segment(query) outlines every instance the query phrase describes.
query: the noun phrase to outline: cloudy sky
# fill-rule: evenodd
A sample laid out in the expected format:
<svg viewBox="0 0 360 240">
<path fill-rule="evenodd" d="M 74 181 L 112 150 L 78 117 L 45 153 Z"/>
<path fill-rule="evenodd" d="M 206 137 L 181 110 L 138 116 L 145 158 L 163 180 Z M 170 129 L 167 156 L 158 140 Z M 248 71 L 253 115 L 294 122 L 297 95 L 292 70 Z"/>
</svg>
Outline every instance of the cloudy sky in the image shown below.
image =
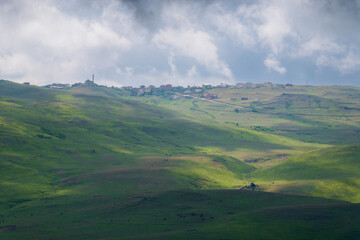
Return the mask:
<svg viewBox="0 0 360 240">
<path fill-rule="evenodd" d="M 81 82 L 95 74 L 96 83 L 112 86 L 151 84 L 158 85 L 166 83 L 185 86 L 192 85 L 245 82 L 266 82 L 321 85 L 351 85 L 360 86 L 360 0 L 270 0 L 206 1 L 114 0 L 93 1 L 87 0 L 0 0 L 0 78 L 20 82 L 29 81 L 34 84 L 41 85 L 55 82 L 70 83 Z"/>
</svg>

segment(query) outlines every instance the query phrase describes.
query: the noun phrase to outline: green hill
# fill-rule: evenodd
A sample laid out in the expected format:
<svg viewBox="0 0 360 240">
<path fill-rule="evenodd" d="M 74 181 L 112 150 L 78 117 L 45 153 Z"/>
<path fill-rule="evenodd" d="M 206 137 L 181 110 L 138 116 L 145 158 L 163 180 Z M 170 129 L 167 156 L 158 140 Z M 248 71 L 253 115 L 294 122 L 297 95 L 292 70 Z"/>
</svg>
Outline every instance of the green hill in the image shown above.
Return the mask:
<svg viewBox="0 0 360 240">
<path fill-rule="evenodd" d="M 349 146 L 330 148 L 329 141 L 310 142 L 279 130 L 267 131 L 272 126 L 264 124 L 264 117 L 275 113 L 252 112 L 247 106 L 235 113 L 233 107 L 221 108 L 214 106 L 220 104 L 191 99 L 182 99 L 177 102 L 157 97 L 142 98 L 126 96 L 123 91 L 104 87 L 74 87 L 68 90 L 56 90 L 18 84 L 0 80 L 0 239 L 200 239 L 238 238 L 261 239 L 306 239 L 313 235 L 314 229 L 320 229 L 316 235 L 318 239 L 356 238 L 360 233 L 355 230 L 360 221 L 358 217 L 359 205 L 342 201 L 359 202 L 357 164 L 359 146 Z M 259 185 L 258 189 L 269 191 L 290 193 L 298 195 L 277 194 L 258 191 L 238 191 L 252 181 Z M 233 117 L 249 118 L 255 128 L 233 121 Z M 337 186 L 346 190 L 344 194 L 333 190 Z M 269 120 L 279 125 L 282 119 Z M 339 231 L 326 226 L 341 226 Z M 302 232 L 294 237 L 294 231 Z"/>
<path fill-rule="evenodd" d="M 236 126 L 248 129 L 255 129 L 263 131 L 270 131 L 274 134 L 287 137 L 309 143 L 318 143 L 335 145 L 360 144 L 359 132 L 360 130 L 360 89 L 356 87 L 330 86 L 294 86 L 285 88 L 275 88 L 265 87 L 252 89 L 246 88 L 235 89 L 231 88 L 215 88 L 207 91 L 215 94 L 219 97 L 211 102 L 199 98 L 172 100 L 163 97 L 151 96 L 137 97 L 137 99 L 146 103 L 159 106 L 182 113 L 205 122 L 214 122 L 218 124 L 230 126 Z M 200 95 L 193 93 L 192 97 L 200 97 Z M 244 98 L 249 100 L 241 100 Z"/>
<path fill-rule="evenodd" d="M 32 86 L 25 86 L 2 81 L 0 90 L 2 115 L 0 119 L 2 138 L 0 139 L 2 164 L 7 169 L 2 176 L 8 180 L 2 182 L 5 195 L 10 194 L 5 200 L 22 201 L 37 196 L 41 196 L 57 187 L 57 182 L 63 177 L 111 168 L 141 168 L 145 171 L 149 168 L 163 169 L 189 181 L 193 185 L 203 188 L 242 186 L 244 177 L 238 172 L 249 172 L 253 168 L 235 158 L 217 161 L 218 156 L 229 154 L 242 150 L 246 152 L 266 153 L 270 151 L 296 151 L 310 149 L 314 147 L 293 140 L 242 129 L 237 129 L 191 121 L 190 119 L 175 112 L 129 100 L 125 100 L 105 88 L 74 88 L 70 91 L 50 90 Z M 27 194 L 17 196 L 16 189 Z M 26 180 L 15 176 L 18 175 L 29 176 Z"/>
<path fill-rule="evenodd" d="M 211 191 L 171 191 L 153 195 L 143 194 L 135 195 L 125 201 L 121 201 L 119 197 L 106 195 L 101 190 L 97 195 L 87 196 L 70 195 L 54 198 L 40 199 L 29 204 L 24 204 L 19 208 L 4 212 L 6 226 L 17 226 L 15 230 L 1 231 L 2 239 L 151 239 L 275 239 L 357 239 L 360 235 L 358 229 L 360 209 L 358 205 L 315 198 L 258 192 L 231 190 L 215 190 Z"/>
<path fill-rule="evenodd" d="M 279 184 L 267 184 L 270 191 L 302 193 L 330 198 L 336 198 L 354 202 L 360 202 L 360 145 L 347 146 L 335 147 L 312 151 L 297 156 L 291 157 L 286 160 L 280 162 L 276 165 L 269 168 L 259 170 L 253 173 L 251 176 L 259 181 L 279 181 Z"/>
</svg>

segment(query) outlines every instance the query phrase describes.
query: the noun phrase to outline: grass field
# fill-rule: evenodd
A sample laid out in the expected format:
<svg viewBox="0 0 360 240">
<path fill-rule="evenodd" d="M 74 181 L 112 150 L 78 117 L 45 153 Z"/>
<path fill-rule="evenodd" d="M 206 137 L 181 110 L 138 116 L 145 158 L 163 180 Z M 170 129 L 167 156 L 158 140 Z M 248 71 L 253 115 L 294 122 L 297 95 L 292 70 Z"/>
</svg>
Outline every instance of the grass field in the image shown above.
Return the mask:
<svg viewBox="0 0 360 240">
<path fill-rule="evenodd" d="M 7 219 L 7 224 L 17 224 L 17 230 L 4 232 L 2 239 L 118 239 L 289 239 L 355 239 L 359 237 L 358 224 L 359 205 L 322 199 L 269 193 L 232 190 L 208 190 L 206 191 L 173 191 L 161 193 L 155 195 L 143 194 L 124 199 L 116 195 L 109 198 L 101 193 L 90 198 L 83 196 L 67 196 L 40 200 L 24 205 L 14 213 L 14 209 Z"/>
<path fill-rule="evenodd" d="M 265 131 L 270 131 L 278 135 L 285 136 L 300 140 L 306 142 L 339 145 L 360 143 L 359 137 L 360 115 L 360 89 L 356 87 L 328 86 L 295 86 L 284 88 L 265 88 L 248 89 L 244 88 L 240 89 L 217 88 L 208 91 L 216 94 L 220 97 L 214 101 L 224 104 L 216 104 L 198 99 L 199 98 L 190 99 L 170 100 L 159 97 L 152 96 L 148 97 L 138 97 L 137 99 L 147 103 L 161 106 L 169 109 L 174 110 L 203 121 L 248 128 L 260 126 Z M 248 100 L 241 100 L 242 96 L 248 98 Z M 260 102 L 254 101 L 256 98 Z M 238 108 L 238 112 L 234 111 Z M 233 98 L 237 100 L 230 100 Z"/>
<path fill-rule="evenodd" d="M 294 87 L 287 89 L 211 89 L 219 96 L 216 103 L 195 99 L 170 100 L 160 96 L 130 97 L 120 90 L 101 87 L 75 87 L 68 90 L 55 90 L 0 81 L 0 239 L 7 239 L 310 239 L 359 239 L 360 183 L 359 165 L 360 149 L 359 126 L 360 89 L 350 87 Z M 241 96 L 262 98 L 260 102 L 230 100 Z M 237 190 L 253 182 L 259 185 L 254 192 Z"/>
</svg>

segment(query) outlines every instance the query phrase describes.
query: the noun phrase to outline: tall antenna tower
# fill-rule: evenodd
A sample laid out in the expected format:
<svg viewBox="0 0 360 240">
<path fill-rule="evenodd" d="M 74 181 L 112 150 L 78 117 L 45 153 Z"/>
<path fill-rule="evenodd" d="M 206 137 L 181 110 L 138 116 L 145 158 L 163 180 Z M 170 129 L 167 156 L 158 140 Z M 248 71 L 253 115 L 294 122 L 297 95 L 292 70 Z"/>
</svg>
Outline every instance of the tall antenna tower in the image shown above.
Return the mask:
<svg viewBox="0 0 360 240">
<path fill-rule="evenodd" d="M 94 84 L 94 74 L 92 74 L 92 81 Z"/>
</svg>

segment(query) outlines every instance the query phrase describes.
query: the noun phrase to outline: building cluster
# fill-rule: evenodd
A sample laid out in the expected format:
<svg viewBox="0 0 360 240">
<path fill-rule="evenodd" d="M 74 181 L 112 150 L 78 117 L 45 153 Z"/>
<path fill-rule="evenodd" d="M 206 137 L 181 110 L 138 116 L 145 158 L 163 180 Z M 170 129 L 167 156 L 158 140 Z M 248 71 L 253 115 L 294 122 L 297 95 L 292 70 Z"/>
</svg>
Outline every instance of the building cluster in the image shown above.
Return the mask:
<svg viewBox="0 0 360 240">
<path fill-rule="evenodd" d="M 235 84 L 235 88 L 245 88 L 252 89 L 264 87 L 279 88 L 292 87 L 293 85 L 289 83 L 285 84 L 275 84 L 271 82 L 258 83 L 254 83 L 249 82 L 245 83 L 237 83 Z"/>
<path fill-rule="evenodd" d="M 208 99 L 215 99 L 219 97 L 215 94 L 213 93 L 205 92 L 207 93 L 202 93 L 200 96 L 200 97 Z"/>
<path fill-rule="evenodd" d="M 178 86 L 174 86 L 171 84 L 167 84 L 165 85 L 160 85 L 160 87 L 155 87 L 154 85 L 150 85 L 146 87 L 142 85 L 138 87 L 126 86 L 121 87 L 121 89 L 130 92 L 130 95 L 134 96 L 155 95 L 169 95 L 174 94 L 171 99 L 178 99 L 182 97 L 180 96 L 187 97 L 185 96 L 190 96 L 191 93 L 196 93 L 201 94 L 204 90 L 203 88 L 199 86 L 187 87 Z"/>
<path fill-rule="evenodd" d="M 121 89 L 129 92 L 133 96 L 156 95 L 171 94 L 175 94 L 171 99 L 178 99 L 182 97 L 191 97 L 191 94 L 197 94 L 199 97 L 207 99 L 214 99 L 219 97 L 214 93 L 209 92 L 205 91 L 218 88 L 229 88 L 233 89 L 240 88 L 246 88 L 251 89 L 264 87 L 279 88 L 291 87 L 293 84 L 274 84 L 270 82 L 263 83 L 236 83 L 235 85 L 231 85 L 224 83 L 218 85 L 212 86 L 214 85 L 205 84 L 201 86 L 189 86 L 185 87 L 179 86 L 173 86 L 170 84 L 160 85 L 160 87 L 156 87 L 153 85 L 146 86 L 142 85 L 138 87 L 129 86 L 125 86 L 121 87 Z M 230 100 L 248 100 L 248 98 L 244 97 L 240 99 L 233 98 Z M 254 101 L 261 101 L 257 97 Z"/>
<path fill-rule="evenodd" d="M 252 89 L 264 87 L 279 88 L 284 88 L 294 86 L 291 84 L 274 84 L 270 82 L 258 83 L 237 83 L 234 85 L 223 83 L 214 86 L 209 84 L 205 84 L 201 86 L 196 85 L 184 87 L 180 86 L 174 86 L 171 84 L 165 84 L 158 87 L 154 85 L 150 85 L 148 86 L 142 85 L 138 87 L 128 86 L 124 86 L 120 88 L 116 87 L 110 87 L 114 89 L 123 90 L 125 94 L 132 96 L 142 96 L 149 95 L 162 96 L 166 96 L 174 100 L 182 98 L 187 98 L 198 97 L 210 100 L 218 98 L 217 94 L 207 91 L 208 90 L 219 88 L 228 88 L 232 89 L 243 88 Z M 94 74 L 91 80 L 87 80 L 83 83 L 76 83 L 72 85 L 68 84 L 54 83 L 44 87 L 55 89 L 61 89 L 73 87 L 107 87 L 105 86 L 97 85 L 94 81 Z M 229 100 L 235 101 L 239 100 L 244 101 L 250 100 L 246 97 L 237 98 L 233 97 Z M 256 98 L 251 101 L 260 102 L 260 98 Z M 25 84 L 30 84 L 26 82 Z"/>
<path fill-rule="evenodd" d="M 53 89 L 60 89 L 69 88 L 72 86 L 69 84 L 53 83 L 52 84 L 45 86 L 45 87 Z"/>
<path fill-rule="evenodd" d="M 88 80 L 90 79 L 87 80 L 83 83 L 76 83 L 72 85 L 72 87 L 76 87 L 79 86 L 84 87 L 89 86 L 87 87 L 92 87 L 99 86 L 93 81 L 95 80 Z"/>
<path fill-rule="evenodd" d="M 76 83 L 72 85 L 71 86 L 71 87 L 75 87 L 79 86 L 84 87 L 91 87 L 102 86 L 95 83 L 95 78 L 93 73 L 92 76 L 91 80 L 89 79 L 88 79 L 83 83 Z M 70 84 L 65 84 L 53 83 L 53 84 L 45 86 L 46 87 L 56 89 L 69 88 L 70 86 Z"/>
</svg>

